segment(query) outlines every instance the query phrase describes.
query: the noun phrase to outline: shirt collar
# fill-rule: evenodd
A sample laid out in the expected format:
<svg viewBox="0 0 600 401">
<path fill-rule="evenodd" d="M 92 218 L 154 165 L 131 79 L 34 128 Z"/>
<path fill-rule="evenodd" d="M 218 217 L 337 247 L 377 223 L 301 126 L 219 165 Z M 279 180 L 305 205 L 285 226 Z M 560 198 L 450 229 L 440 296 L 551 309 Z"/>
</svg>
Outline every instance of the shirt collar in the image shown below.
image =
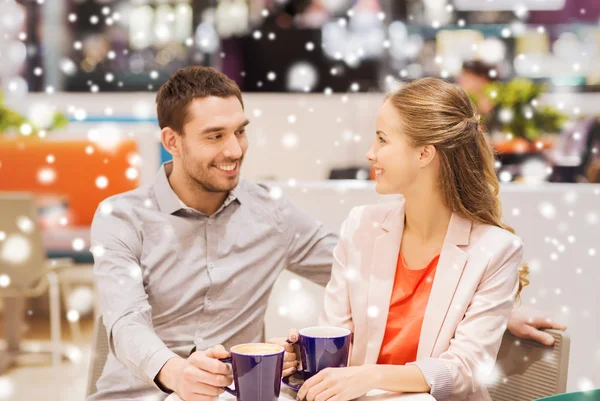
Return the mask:
<svg viewBox="0 0 600 401">
<path fill-rule="evenodd" d="M 179 198 L 170 185 L 168 178 L 172 169 L 172 161 L 163 163 L 156 175 L 153 186 L 158 205 L 160 210 L 165 213 L 172 214 L 182 209 L 188 209 L 189 207 Z M 234 189 L 230 191 L 228 196 L 223 204 L 216 213 L 218 213 L 226 207 L 230 205 L 234 200 L 241 204 L 246 194 L 244 187 L 243 189 L 242 179 Z"/>
</svg>

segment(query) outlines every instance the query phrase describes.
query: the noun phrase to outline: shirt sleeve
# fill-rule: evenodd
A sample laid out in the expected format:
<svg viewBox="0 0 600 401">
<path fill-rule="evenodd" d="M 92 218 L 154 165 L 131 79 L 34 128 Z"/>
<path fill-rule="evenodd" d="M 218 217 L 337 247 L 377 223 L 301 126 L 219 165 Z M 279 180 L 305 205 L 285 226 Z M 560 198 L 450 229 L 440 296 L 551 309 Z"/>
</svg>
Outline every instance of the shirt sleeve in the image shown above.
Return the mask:
<svg viewBox="0 0 600 401">
<path fill-rule="evenodd" d="M 337 235 L 324 230 L 321 223 L 317 221 L 289 199 L 283 198 L 281 205 L 281 211 L 285 234 L 287 238 L 287 269 L 324 287 L 330 279 L 333 260 L 332 254 L 338 240 Z"/>
<path fill-rule="evenodd" d="M 99 208 L 94 217 L 91 229 L 92 250 L 94 254 L 94 277 L 97 287 L 101 310 L 109 341 L 109 348 L 116 358 L 135 375 L 150 385 L 162 390 L 155 382 L 155 378 L 165 363 L 177 355 L 169 349 L 155 333 L 152 322 L 152 308 L 148 301 L 143 282 L 143 272 L 139 262 L 141 251 L 141 238 L 131 220 L 131 213 L 112 204 L 112 212 L 106 213 L 107 208 Z"/>
</svg>

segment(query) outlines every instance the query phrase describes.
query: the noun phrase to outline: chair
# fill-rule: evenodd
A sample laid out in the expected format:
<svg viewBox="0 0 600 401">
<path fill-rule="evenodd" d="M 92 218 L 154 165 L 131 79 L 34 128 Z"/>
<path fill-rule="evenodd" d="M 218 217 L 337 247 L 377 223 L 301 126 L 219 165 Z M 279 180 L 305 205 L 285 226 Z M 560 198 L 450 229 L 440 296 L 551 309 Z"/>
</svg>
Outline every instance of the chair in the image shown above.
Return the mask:
<svg viewBox="0 0 600 401">
<path fill-rule="evenodd" d="M 20 343 L 20 333 L 24 309 L 24 298 L 38 297 L 49 290 L 50 304 L 51 345 L 52 365 L 59 366 L 62 354 L 59 278 L 57 274 L 62 264 L 56 261 L 48 262 L 45 256 L 37 221 L 37 213 L 32 195 L 24 193 L 0 193 L 0 296 L 4 301 L 5 335 L 5 350 L 0 352 L 0 375 L 14 364 L 19 355 L 27 353 L 39 354 L 47 352 L 36 347 L 31 352 L 23 350 Z"/>
<path fill-rule="evenodd" d="M 95 321 L 92 345 L 92 353 L 88 376 L 87 393 L 88 397 L 97 391 L 96 383 L 102 372 L 108 356 L 109 348 L 107 333 L 102 320 L 102 316 L 98 316 Z"/>
<path fill-rule="evenodd" d="M 568 334 L 562 331 L 546 330 L 556 339 L 553 347 L 545 346 L 535 341 L 519 339 L 507 331 L 504 335 L 495 366 L 496 380 L 487 386 L 493 401 L 529 401 L 565 392 L 567 379 L 570 342 Z"/>
<path fill-rule="evenodd" d="M 537 401 L 596 401 L 600 400 L 600 389 L 596 389 L 594 390 L 561 394 L 560 394 L 536 400 Z"/>
</svg>

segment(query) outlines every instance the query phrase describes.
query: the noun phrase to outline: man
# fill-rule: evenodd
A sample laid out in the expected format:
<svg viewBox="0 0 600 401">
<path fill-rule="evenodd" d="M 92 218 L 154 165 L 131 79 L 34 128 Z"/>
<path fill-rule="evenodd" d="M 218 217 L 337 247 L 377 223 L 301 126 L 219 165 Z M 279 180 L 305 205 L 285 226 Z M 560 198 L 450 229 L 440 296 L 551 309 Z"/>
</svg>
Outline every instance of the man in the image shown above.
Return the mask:
<svg viewBox="0 0 600 401">
<path fill-rule="evenodd" d="M 157 111 L 163 147 L 173 155 L 173 161 L 162 165 L 153 184 L 106 199 L 99 207 L 92 225 L 92 243 L 95 256 L 94 272 L 98 288 L 104 323 L 108 333 L 110 353 L 94 394 L 87 400 L 150 400 L 166 398 L 168 393 L 175 392 L 186 401 L 202 401 L 211 399 L 222 392 L 221 387 L 232 382 L 228 367 L 216 359 L 228 356 L 226 349 L 235 344 L 260 341 L 263 335 L 263 319 L 271 289 L 280 272 L 286 268 L 322 285 L 326 284 L 330 276 L 333 250 L 338 237 L 324 231 L 321 226 L 285 197 L 273 200 L 267 187 L 238 178 L 248 144 L 245 128 L 247 124 L 240 89 L 225 75 L 207 67 L 188 67 L 178 71 L 160 89 L 157 95 Z M 293 354 L 284 366 L 289 374 L 296 364 Z M 195 344 L 198 350 L 187 357 Z"/>
<path fill-rule="evenodd" d="M 153 395 L 165 398 L 168 391 L 175 391 L 187 400 L 204 399 L 199 394 L 213 396 L 221 391 L 216 388 L 230 383 L 227 366 L 211 358 L 228 356 L 223 347 L 210 348 L 219 343 L 227 347 L 243 342 L 259 341 L 262 337 L 263 319 L 271 289 L 281 270 L 286 268 L 324 286 L 330 277 L 331 254 L 337 240 L 304 212 L 285 198 L 274 201 L 265 187 L 238 178 L 248 144 L 245 128 L 248 122 L 244 113 L 242 96 L 235 83 L 222 74 L 205 67 L 190 67 L 178 71 L 157 93 L 157 110 L 163 146 L 173 155 L 173 161 L 162 166 L 153 184 L 109 198 L 100 205 L 92 225 L 92 239 L 96 258 L 94 270 L 111 351 L 102 375 L 97 384 L 98 392 L 90 400 L 122 399 L 141 400 Z M 200 351 L 186 359 L 195 342 Z"/>
<path fill-rule="evenodd" d="M 475 102 L 478 110 L 482 115 L 489 116 L 492 111 L 494 105 L 486 92 L 486 87 L 489 83 L 497 81 L 497 71 L 495 66 L 479 61 L 468 61 L 463 64 L 461 72 L 457 78 L 456 83 L 464 89 Z M 491 75 L 492 70 L 496 73 Z M 488 126 L 488 130 L 491 128 Z"/>
</svg>

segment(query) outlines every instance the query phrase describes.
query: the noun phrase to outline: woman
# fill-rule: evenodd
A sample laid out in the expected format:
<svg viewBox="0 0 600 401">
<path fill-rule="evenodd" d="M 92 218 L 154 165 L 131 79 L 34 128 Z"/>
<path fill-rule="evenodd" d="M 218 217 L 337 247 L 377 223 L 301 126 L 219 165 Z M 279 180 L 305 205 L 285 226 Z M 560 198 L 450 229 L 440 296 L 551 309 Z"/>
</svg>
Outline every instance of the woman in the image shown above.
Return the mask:
<svg viewBox="0 0 600 401">
<path fill-rule="evenodd" d="M 429 392 L 437 400 L 491 400 L 482 383 L 493 367 L 514 301 L 519 289 L 519 270 L 523 249 L 521 240 L 502 222 L 493 152 L 485 137 L 477 112 L 465 92 L 456 86 L 434 78 L 425 78 L 405 85 L 387 98 L 378 113 L 375 140 L 367 155 L 376 172 L 376 189 L 379 194 L 402 194 L 404 199 L 396 203 L 366 206 L 353 209 L 342 228 L 340 241 L 334 252 L 335 261 L 331 280 L 327 286 L 321 324 L 346 327 L 354 333 L 351 367 L 325 370 L 305 382 L 297 396 L 312 401 L 348 401 L 377 388 L 397 392 Z"/>
</svg>

